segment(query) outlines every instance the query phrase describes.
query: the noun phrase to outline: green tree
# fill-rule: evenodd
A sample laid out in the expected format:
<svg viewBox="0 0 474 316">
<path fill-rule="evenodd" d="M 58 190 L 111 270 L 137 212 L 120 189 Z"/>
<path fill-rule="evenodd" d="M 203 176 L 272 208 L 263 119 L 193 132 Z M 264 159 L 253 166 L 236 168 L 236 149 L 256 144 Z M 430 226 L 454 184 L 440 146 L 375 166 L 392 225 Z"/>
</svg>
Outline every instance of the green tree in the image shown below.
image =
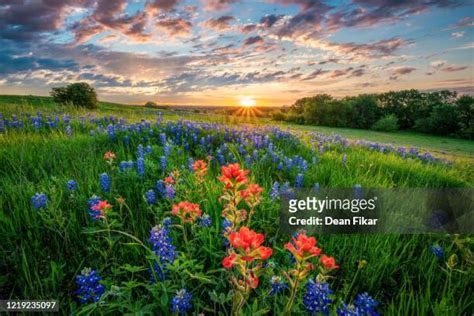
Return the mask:
<svg viewBox="0 0 474 316">
<path fill-rule="evenodd" d="M 65 87 L 53 88 L 50 94 L 53 98 L 56 103 L 62 104 L 66 104 L 93 109 L 97 108 L 97 95 L 95 89 L 87 83 L 83 82 L 73 83 Z"/>
<path fill-rule="evenodd" d="M 380 118 L 381 112 L 380 108 L 378 107 L 376 95 L 363 94 L 355 97 L 350 97 L 345 100 L 351 105 L 353 113 L 352 123 L 352 127 L 364 129 L 368 129 Z"/>
</svg>

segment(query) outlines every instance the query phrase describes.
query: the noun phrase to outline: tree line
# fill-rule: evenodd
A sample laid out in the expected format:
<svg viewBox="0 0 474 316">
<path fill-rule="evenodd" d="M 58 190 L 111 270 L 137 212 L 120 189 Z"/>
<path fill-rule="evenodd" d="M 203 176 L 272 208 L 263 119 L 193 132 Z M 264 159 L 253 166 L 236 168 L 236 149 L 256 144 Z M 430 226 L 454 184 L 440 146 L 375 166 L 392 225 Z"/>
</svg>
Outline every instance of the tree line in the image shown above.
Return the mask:
<svg viewBox="0 0 474 316">
<path fill-rule="evenodd" d="M 410 90 L 394 91 L 376 94 L 365 94 L 337 99 L 328 94 L 320 94 L 299 99 L 289 108 L 278 111 L 273 114 L 273 119 L 303 124 L 337 127 L 343 127 L 365 129 L 372 129 L 382 131 L 409 130 L 438 135 L 443 135 L 473 139 L 474 135 L 474 97 L 466 95 L 458 96 L 457 92 L 445 90 L 434 92 L 423 92 L 414 89 Z"/>
</svg>

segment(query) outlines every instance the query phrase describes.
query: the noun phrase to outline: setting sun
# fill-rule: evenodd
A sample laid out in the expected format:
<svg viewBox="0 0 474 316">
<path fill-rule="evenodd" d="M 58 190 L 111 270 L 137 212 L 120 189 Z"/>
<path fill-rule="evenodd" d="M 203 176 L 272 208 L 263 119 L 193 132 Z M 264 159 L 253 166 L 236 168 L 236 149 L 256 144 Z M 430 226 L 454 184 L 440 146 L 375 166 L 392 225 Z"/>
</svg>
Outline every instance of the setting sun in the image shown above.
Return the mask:
<svg viewBox="0 0 474 316">
<path fill-rule="evenodd" d="M 256 101 L 252 97 L 246 96 L 240 98 L 240 105 L 246 107 L 252 107 L 256 105 Z"/>
</svg>

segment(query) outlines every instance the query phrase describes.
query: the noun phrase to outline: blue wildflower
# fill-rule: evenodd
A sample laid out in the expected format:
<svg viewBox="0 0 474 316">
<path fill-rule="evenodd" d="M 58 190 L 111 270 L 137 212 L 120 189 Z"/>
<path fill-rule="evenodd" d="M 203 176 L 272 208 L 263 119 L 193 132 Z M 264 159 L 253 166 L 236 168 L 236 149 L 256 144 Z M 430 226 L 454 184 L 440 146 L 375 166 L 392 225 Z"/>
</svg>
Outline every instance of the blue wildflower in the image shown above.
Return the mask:
<svg viewBox="0 0 474 316">
<path fill-rule="evenodd" d="M 67 125 L 69 126 L 66 126 L 65 131 L 66 135 L 70 137 L 71 136 L 72 136 L 73 131 L 71 127 L 72 126 Z"/>
<path fill-rule="evenodd" d="M 139 144 L 137 147 L 137 158 L 143 158 L 144 156 L 144 148 L 142 144 Z"/>
<path fill-rule="evenodd" d="M 204 227 L 209 227 L 212 223 L 212 221 L 209 215 L 207 214 L 205 214 L 200 217 L 199 216 L 198 222 L 199 226 Z"/>
<path fill-rule="evenodd" d="M 169 217 L 165 217 L 162 222 L 163 226 L 163 227 L 167 228 L 172 225 L 172 219 Z"/>
<path fill-rule="evenodd" d="M 99 283 L 102 279 L 98 274 L 96 270 L 93 270 L 89 268 L 86 268 L 81 271 L 81 274 L 76 276 L 76 283 L 80 288 L 74 292 L 78 295 L 81 304 L 85 304 L 89 302 L 97 302 L 101 297 L 105 291 L 105 286 Z"/>
<path fill-rule="evenodd" d="M 125 171 L 128 169 L 132 169 L 134 166 L 134 162 L 132 161 L 122 161 L 121 163 L 120 161 L 119 167 L 120 171 L 124 172 Z"/>
<path fill-rule="evenodd" d="M 71 179 L 67 182 L 66 187 L 68 191 L 76 191 L 78 188 L 77 182 L 76 181 Z"/>
<path fill-rule="evenodd" d="M 342 164 L 345 168 L 346 167 L 347 159 L 347 154 L 344 154 L 342 157 Z"/>
<path fill-rule="evenodd" d="M 163 181 L 164 180 L 158 180 L 156 183 L 156 188 L 159 194 L 163 196 L 166 192 L 166 186 Z"/>
<path fill-rule="evenodd" d="M 441 246 L 437 245 L 432 245 L 430 248 L 431 252 L 438 258 L 441 259 L 443 258 L 443 250 Z"/>
<path fill-rule="evenodd" d="M 280 190 L 279 192 L 280 186 L 279 182 L 275 181 L 273 184 L 269 194 L 271 198 L 273 201 L 279 198 L 280 194 Z"/>
<path fill-rule="evenodd" d="M 288 286 L 280 277 L 276 276 L 272 276 L 271 281 L 271 289 L 269 295 L 272 296 L 278 294 L 283 291 L 283 290 L 288 288 Z"/>
<path fill-rule="evenodd" d="M 110 124 L 107 127 L 107 133 L 109 137 L 110 140 L 114 140 L 115 138 L 115 130 L 114 125 Z"/>
<path fill-rule="evenodd" d="M 152 147 L 149 145 L 148 145 L 145 150 L 146 153 L 148 154 L 152 153 Z"/>
<path fill-rule="evenodd" d="M 99 176 L 101 188 L 103 192 L 110 192 L 111 180 L 108 174 L 107 173 L 103 173 Z"/>
<path fill-rule="evenodd" d="M 47 203 L 47 198 L 45 194 L 43 193 L 37 193 L 31 197 L 31 202 L 34 208 L 38 210 L 42 208 L 45 208 Z"/>
<path fill-rule="evenodd" d="M 354 184 L 353 190 L 353 194 L 356 200 L 357 199 L 362 199 L 363 197 L 363 193 L 362 186 L 360 184 L 356 184 L 355 186 Z"/>
<path fill-rule="evenodd" d="M 303 298 L 303 302 L 306 308 L 307 312 L 314 314 L 320 313 L 325 314 L 329 314 L 329 306 L 333 301 L 330 296 L 331 296 L 333 292 L 330 288 L 328 283 L 321 283 L 310 279 L 306 286 L 307 290 Z"/>
<path fill-rule="evenodd" d="M 154 271 L 159 280 L 164 280 L 166 277 L 166 266 L 169 264 L 173 264 L 175 259 L 177 255 L 175 246 L 172 245 L 172 240 L 169 235 L 169 231 L 166 227 L 154 226 L 150 232 L 150 237 L 149 241 L 152 245 L 152 249 L 155 253 L 158 258 L 158 262 L 154 262 Z M 153 275 L 151 281 L 155 282 Z"/>
<path fill-rule="evenodd" d="M 156 202 L 156 195 L 154 191 L 152 190 L 147 190 L 149 191 L 145 192 L 145 197 L 148 204 L 155 204 Z"/>
<path fill-rule="evenodd" d="M 145 166 L 144 159 L 141 157 L 140 156 L 137 160 L 137 172 L 140 176 L 144 176 L 145 172 Z"/>
<path fill-rule="evenodd" d="M 168 164 L 166 156 L 161 156 L 160 159 L 160 163 L 162 170 L 164 170 L 165 171 L 167 167 Z"/>
<path fill-rule="evenodd" d="M 296 177 L 295 182 L 295 187 L 297 188 L 301 188 L 303 185 L 303 174 L 299 173 Z"/>
<path fill-rule="evenodd" d="M 187 291 L 186 289 L 182 289 L 178 291 L 177 291 L 176 295 L 172 298 L 171 305 L 171 312 L 173 313 L 177 313 L 181 315 L 185 315 L 186 311 L 190 309 L 192 306 L 191 302 L 190 302 L 192 298 L 192 294 L 188 292 Z"/>
<path fill-rule="evenodd" d="M 374 316 L 379 314 L 375 311 L 375 308 L 380 304 L 370 296 L 369 296 L 367 292 L 365 292 L 361 294 L 358 294 L 354 302 L 354 304 L 358 309 L 359 310 L 361 315 L 372 315 Z"/>
<path fill-rule="evenodd" d="M 165 191 L 164 197 L 170 200 L 173 200 L 175 196 L 175 190 L 173 186 L 171 185 L 167 185 Z"/>
</svg>

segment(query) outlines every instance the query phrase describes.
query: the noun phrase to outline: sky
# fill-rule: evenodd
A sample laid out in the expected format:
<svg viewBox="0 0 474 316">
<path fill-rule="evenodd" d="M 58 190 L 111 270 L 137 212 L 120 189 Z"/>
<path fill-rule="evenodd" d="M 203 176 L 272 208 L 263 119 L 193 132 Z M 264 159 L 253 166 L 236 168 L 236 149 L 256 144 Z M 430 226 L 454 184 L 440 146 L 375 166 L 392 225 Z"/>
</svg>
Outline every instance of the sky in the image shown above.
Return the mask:
<svg viewBox="0 0 474 316">
<path fill-rule="evenodd" d="M 48 95 L 51 88 L 79 81 L 87 82 L 95 87 L 101 100 L 137 104 L 153 101 L 160 104 L 205 105 L 237 105 L 243 102 L 259 105 L 289 105 L 299 98 L 325 92 L 337 97 L 404 89 L 436 90 L 449 89 L 474 95 L 474 1 L 432 0 L 353 0 L 345 1 L 301 0 L 68 0 L 0 0 L 0 94 L 19 94 Z"/>
</svg>

